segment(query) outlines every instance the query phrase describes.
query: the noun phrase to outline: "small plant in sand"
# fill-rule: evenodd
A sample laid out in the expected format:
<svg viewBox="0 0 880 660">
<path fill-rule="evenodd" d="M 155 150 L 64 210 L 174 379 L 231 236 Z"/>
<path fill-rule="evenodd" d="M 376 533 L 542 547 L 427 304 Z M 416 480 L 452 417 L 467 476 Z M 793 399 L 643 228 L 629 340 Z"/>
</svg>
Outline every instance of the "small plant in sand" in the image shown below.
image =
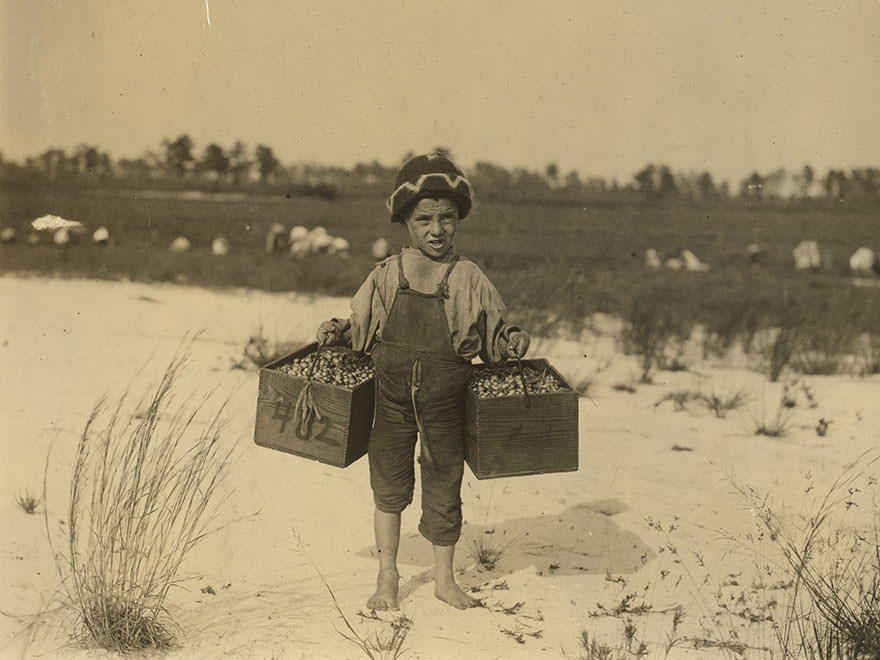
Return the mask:
<svg viewBox="0 0 880 660">
<path fill-rule="evenodd" d="M 218 492 L 230 460 L 230 453 L 220 442 L 224 430 L 223 407 L 205 421 L 197 421 L 208 397 L 193 405 L 189 400 L 171 410 L 171 389 L 188 360 L 185 352 L 172 359 L 159 384 L 137 415 L 124 412 L 126 394 L 109 413 L 100 402 L 86 423 L 78 444 L 70 487 L 65 550 L 54 555 L 66 594 L 81 623 L 78 638 L 87 644 L 123 653 L 150 648 L 168 648 L 173 642 L 172 622 L 165 607 L 168 591 L 183 580 L 177 574 L 184 558 L 210 531 L 222 501 Z"/>
<path fill-rule="evenodd" d="M 769 349 L 769 378 L 771 382 L 776 382 L 784 369 L 790 361 L 794 353 L 796 345 L 798 333 L 796 328 L 788 325 L 784 325 L 778 331 Z"/>
<path fill-rule="evenodd" d="M 662 396 L 655 402 L 654 407 L 658 407 L 667 402 L 672 402 L 675 411 L 679 411 L 679 412 L 687 410 L 687 404 L 698 397 L 698 395 L 688 390 L 676 390 L 678 391 L 669 392 Z"/>
<path fill-rule="evenodd" d="M 35 513 L 40 503 L 40 498 L 37 496 L 32 494 L 27 490 L 16 495 L 16 503 L 22 511 L 28 514 L 32 514 Z"/>
<path fill-rule="evenodd" d="M 475 537 L 468 534 L 466 536 L 468 554 L 479 566 L 488 571 L 494 570 L 496 564 L 501 558 L 508 547 L 519 538 L 523 534 L 518 534 L 503 544 L 499 543 L 494 536 L 494 530 L 485 530 L 483 533 Z"/>
<path fill-rule="evenodd" d="M 360 616 L 387 624 L 391 630 L 376 631 L 365 636 L 360 634 L 354 627 L 343 611 L 333 591 L 323 574 L 318 568 L 311 556 L 306 550 L 301 538 L 294 529 L 294 534 L 297 544 L 297 549 L 304 555 L 315 571 L 327 591 L 336 610 L 343 622 L 348 632 L 336 629 L 342 637 L 356 646 L 371 660 L 398 660 L 406 651 L 404 644 L 413 623 L 413 619 L 406 616 L 397 617 L 389 621 L 381 618 L 373 611 L 369 614 L 358 612 Z"/>
<path fill-rule="evenodd" d="M 849 354 L 853 351 L 858 335 L 847 320 L 836 319 L 832 321 L 826 317 L 809 319 L 808 324 L 809 329 L 799 334 L 791 362 L 792 369 L 800 373 L 814 375 L 830 375 L 839 373 L 845 369 Z"/>
<path fill-rule="evenodd" d="M 822 496 L 818 497 L 800 520 L 792 520 L 777 513 L 767 496 L 733 482 L 735 489 L 756 515 L 764 546 L 749 547 L 762 569 L 761 573 L 790 583 L 787 602 L 773 622 L 779 657 L 827 660 L 873 660 L 880 657 L 880 491 L 880 483 L 875 473 L 880 459 L 875 453 L 863 455 L 847 467 Z M 804 494 L 814 489 L 811 482 Z"/>
<path fill-rule="evenodd" d="M 577 656 L 577 660 L 637 660 L 648 657 L 649 651 L 646 643 L 637 639 L 638 628 L 632 620 L 626 620 L 620 635 L 621 639 L 615 647 L 599 640 L 596 636 L 592 636 L 586 631 L 582 631 L 580 641 L 581 653 Z"/>
<path fill-rule="evenodd" d="M 651 383 L 651 371 L 656 367 L 660 368 L 682 370 L 687 367 L 681 364 L 684 332 L 680 319 L 676 318 L 670 310 L 658 304 L 648 295 L 643 295 L 632 302 L 627 317 L 627 323 L 622 334 L 622 339 L 625 352 L 638 354 L 641 359 L 641 373 L 639 381 L 643 383 Z"/>
<path fill-rule="evenodd" d="M 785 393 L 779 403 L 774 413 L 768 416 L 762 405 L 758 415 L 753 415 L 754 435 L 763 435 L 769 437 L 784 437 L 787 433 L 793 417 L 793 412 L 786 404 Z"/>
<path fill-rule="evenodd" d="M 708 392 L 700 393 L 697 398 L 706 408 L 714 413 L 717 418 L 725 418 L 730 411 L 739 409 L 749 400 L 749 396 L 744 390 L 730 391 L 721 393 L 714 391 Z"/>
<path fill-rule="evenodd" d="M 880 334 L 873 334 L 865 333 L 856 340 L 855 344 L 858 352 L 860 363 L 859 370 L 859 374 L 863 376 L 868 376 L 880 373 Z"/>
</svg>

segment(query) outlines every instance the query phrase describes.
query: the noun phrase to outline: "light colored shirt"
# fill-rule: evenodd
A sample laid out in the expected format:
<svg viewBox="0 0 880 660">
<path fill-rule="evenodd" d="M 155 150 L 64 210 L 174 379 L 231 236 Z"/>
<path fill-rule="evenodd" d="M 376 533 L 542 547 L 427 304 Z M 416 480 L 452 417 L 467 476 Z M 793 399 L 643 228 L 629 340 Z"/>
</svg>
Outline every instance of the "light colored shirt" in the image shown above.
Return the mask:
<svg viewBox="0 0 880 660">
<path fill-rule="evenodd" d="M 497 364 L 507 359 L 507 333 L 520 329 L 507 325 L 503 319 L 506 310 L 498 291 L 474 263 L 461 257 L 451 272 L 448 282 L 449 298 L 443 303 L 454 352 L 468 361 L 478 356 L 486 363 Z M 351 300 L 351 340 L 353 350 L 370 353 L 386 322 L 397 293 L 399 281 L 397 255 L 393 255 L 376 265 Z M 428 294 L 434 294 L 454 255 L 449 254 L 445 261 L 433 261 L 414 248 L 407 247 L 402 250 L 404 274 L 412 290 Z"/>
</svg>

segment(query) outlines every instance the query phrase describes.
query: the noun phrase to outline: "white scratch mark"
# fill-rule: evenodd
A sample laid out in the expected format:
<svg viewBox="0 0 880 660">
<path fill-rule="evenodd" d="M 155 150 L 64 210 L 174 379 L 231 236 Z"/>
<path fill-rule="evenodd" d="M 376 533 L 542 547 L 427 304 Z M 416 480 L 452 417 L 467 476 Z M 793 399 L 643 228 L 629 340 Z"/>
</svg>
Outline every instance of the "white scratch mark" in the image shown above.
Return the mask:
<svg viewBox="0 0 880 660">
<path fill-rule="evenodd" d="M 209 0 L 205 0 L 206 17 L 207 21 L 209 27 L 211 27 L 211 22 L 209 4 Z"/>
</svg>

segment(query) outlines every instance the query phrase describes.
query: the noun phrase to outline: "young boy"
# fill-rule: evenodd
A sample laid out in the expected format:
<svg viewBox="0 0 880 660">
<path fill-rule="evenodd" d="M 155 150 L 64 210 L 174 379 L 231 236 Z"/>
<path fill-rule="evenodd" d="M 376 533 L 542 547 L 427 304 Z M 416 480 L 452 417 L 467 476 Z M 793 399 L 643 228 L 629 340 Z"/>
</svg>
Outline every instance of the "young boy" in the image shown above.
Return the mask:
<svg viewBox="0 0 880 660">
<path fill-rule="evenodd" d="M 371 486 L 375 505 L 374 528 L 380 564 L 376 591 L 366 605 L 375 610 L 397 609 L 399 576 L 397 566 L 401 513 L 412 500 L 414 487 L 413 457 L 417 434 L 420 438 L 420 465 L 422 481 L 422 512 L 419 530 L 433 545 L 435 596 L 461 610 L 476 604 L 455 582 L 453 571 L 454 548 L 460 536 L 462 520 L 460 492 L 464 461 L 463 429 L 465 390 L 471 371 L 470 361 L 477 356 L 490 365 L 525 355 L 530 342 L 529 334 L 503 320 L 505 308 L 497 291 L 475 264 L 455 254 L 454 241 L 460 220 L 469 214 L 472 198 L 471 185 L 452 161 L 437 153 L 413 157 L 402 166 L 387 204 L 393 221 L 406 225 L 411 245 L 377 265 L 353 297 L 349 320 L 334 319 L 320 324 L 317 341 L 332 344 L 350 343 L 354 350 L 370 354 L 377 374 L 376 413 L 368 450 Z"/>
</svg>

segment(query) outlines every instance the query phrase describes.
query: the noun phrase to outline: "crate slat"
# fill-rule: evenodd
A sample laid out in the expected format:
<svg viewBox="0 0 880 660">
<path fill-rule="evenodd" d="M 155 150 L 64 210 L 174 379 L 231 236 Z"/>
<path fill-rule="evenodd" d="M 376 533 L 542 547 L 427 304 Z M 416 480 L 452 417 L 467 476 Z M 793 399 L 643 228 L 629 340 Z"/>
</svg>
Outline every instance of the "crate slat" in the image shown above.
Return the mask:
<svg viewBox="0 0 880 660">
<path fill-rule="evenodd" d="M 279 368 L 292 361 L 315 351 L 317 345 L 311 344 L 263 367 L 260 372 L 254 440 L 256 445 L 294 454 L 339 467 L 346 467 L 366 454 L 372 424 L 375 395 L 375 379 L 371 378 L 352 390 L 329 384 L 312 381 L 311 388 L 316 408 L 323 419 L 313 419 L 307 437 L 299 437 L 294 411 L 297 398 L 305 385 L 306 379 L 281 372 Z"/>
</svg>

